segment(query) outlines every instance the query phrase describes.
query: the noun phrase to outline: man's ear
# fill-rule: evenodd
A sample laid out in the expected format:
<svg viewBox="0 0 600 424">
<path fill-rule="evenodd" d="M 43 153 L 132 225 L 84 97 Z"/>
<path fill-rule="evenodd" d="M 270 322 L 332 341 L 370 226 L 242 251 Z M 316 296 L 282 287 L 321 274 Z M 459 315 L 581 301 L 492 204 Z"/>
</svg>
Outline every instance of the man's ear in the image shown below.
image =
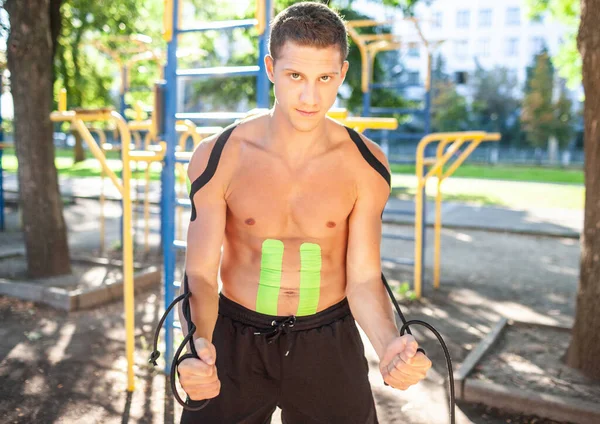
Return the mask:
<svg viewBox="0 0 600 424">
<path fill-rule="evenodd" d="M 268 78 L 270 82 L 274 84 L 274 58 L 270 55 L 266 55 L 264 59 L 265 67 Z"/>
<path fill-rule="evenodd" d="M 349 68 L 349 62 L 346 60 L 345 60 L 342 65 L 341 74 L 341 81 L 340 86 L 342 85 L 345 79 L 347 72 Z"/>
</svg>

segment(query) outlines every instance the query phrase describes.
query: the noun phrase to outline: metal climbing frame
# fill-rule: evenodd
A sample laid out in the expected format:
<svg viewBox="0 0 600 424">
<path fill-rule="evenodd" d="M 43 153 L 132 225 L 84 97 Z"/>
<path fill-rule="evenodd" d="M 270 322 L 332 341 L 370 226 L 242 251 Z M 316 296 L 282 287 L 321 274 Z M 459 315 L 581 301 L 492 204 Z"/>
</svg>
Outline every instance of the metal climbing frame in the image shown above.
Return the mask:
<svg viewBox="0 0 600 424">
<path fill-rule="evenodd" d="M 401 38 L 394 34 L 362 34 L 356 29 L 394 24 L 394 21 L 357 20 L 347 22 L 347 30 L 361 53 L 361 88 L 363 95 L 363 114 L 366 118 L 373 113 L 390 115 L 396 113 L 412 115 L 423 115 L 424 129 L 423 134 L 399 134 L 401 139 L 411 139 L 425 137 L 430 131 L 430 91 L 431 57 L 428 43 L 421 32 L 416 20 L 407 18 L 406 22 L 415 26 L 422 43 L 428 48 L 428 69 L 425 84 L 424 107 L 420 109 L 394 108 L 371 108 L 371 90 L 376 89 L 386 89 L 403 88 L 403 84 L 391 83 L 373 83 L 373 68 L 375 56 L 380 52 L 400 49 L 402 45 Z M 382 261 L 404 266 L 412 266 L 416 269 L 422 269 L 425 255 L 426 226 L 421 226 L 419 235 L 415 230 L 415 236 L 396 235 L 383 233 L 381 238 L 388 239 L 410 241 L 422 240 L 423 242 L 417 245 L 419 250 L 415 252 L 415 259 L 403 258 L 382 257 Z M 385 214 L 415 216 L 415 222 L 425 220 L 425 202 L 422 207 L 415 211 L 407 209 L 394 209 L 386 208 Z M 415 273 L 414 287 L 419 287 L 419 297 L 422 284 L 422 273 Z M 419 195 L 425 198 L 425 187 L 419 187 Z M 426 174 L 426 167 L 420 170 Z M 420 166 L 427 166 L 423 162 Z"/>
<path fill-rule="evenodd" d="M 164 74 L 165 78 L 164 130 L 167 147 L 161 179 L 162 192 L 161 197 L 161 230 L 164 266 L 164 284 L 165 308 L 173 301 L 176 289 L 181 285 L 175 281 L 176 251 L 186 248 L 186 241 L 175 239 L 175 206 L 190 207 L 189 201 L 177 200 L 175 172 L 176 163 L 187 163 L 190 155 L 180 154 L 176 155 L 176 148 L 178 144 L 176 125 L 177 121 L 187 119 L 197 122 L 232 121 L 245 115 L 238 113 L 177 113 L 177 82 L 180 77 L 213 78 L 220 78 L 242 76 L 257 76 L 257 106 L 262 109 L 269 106 L 269 85 L 262 58 L 267 54 L 268 26 L 272 13 L 272 0 L 257 0 L 256 14 L 255 19 L 238 20 L 202 23 L 192 28 L 179 28 L 180 0 L 165 0 L 164 37 L 168 43 L 167 52 L 167 61 Z M 224 31 L 239 28 L 252 28 L 257 27 L 259 38 L 258 66 L 245 66 L 190 69 L 177 69 L 178 34 L 211 31 Z M 168 373 L 173 356 L 173 334 L 174 320 L 170 314 L 165 321 L 165 360 Z"/>
<path fill-rule="evenodd" d="M 131 134 L 124 119 L 117 113 L 109 109 L 67 111 L 66 91 L 62 89 L 60 94 L 59 103 L 59 111 L 52 112 L 51 117 L 52 122 L 70 122 L 71 126 L 79 132 L 85 142 L 121 195 L 123 203 L 123 226 L 122 230 L 123 242 L 123 278 L 125 315 L 127 370 L 128 381 L 127 388 L 130 392 L 134 390 L 134 297 L 133 257 L 133 244 L 131 226 L 132 207 L 130 186 L 131 176 L 130 161 L 158 162 L 162 160 L 166 147 L 163 142 L 162 148 L 154 152 L 130 151 Z M 85 122 L 100 122 L 113 122 L 119 131 L 122 142 L 123 168 L 121 181 L 109 166 L 102 148 L 98 145 L 87 127 Z"/>
</svg>

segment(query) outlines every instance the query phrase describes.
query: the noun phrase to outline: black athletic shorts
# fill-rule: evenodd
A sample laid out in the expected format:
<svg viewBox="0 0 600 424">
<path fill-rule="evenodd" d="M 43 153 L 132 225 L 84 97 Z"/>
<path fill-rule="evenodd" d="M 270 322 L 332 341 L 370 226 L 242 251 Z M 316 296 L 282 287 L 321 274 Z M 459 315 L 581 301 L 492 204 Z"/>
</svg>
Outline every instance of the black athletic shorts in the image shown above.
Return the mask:
<svg viewBox="0 0 600 424">
<path fill-rule="evenodd" d="M 368 364 L 364 354 L 364 347 L 346 299 L 314 315 L 298 317 L 272 316 L 261 314 L 246 308 L 221 295 L 219 302 L 219 313 L 213 336 L 217 354 L 216 366 L 221 385 L 220 394 L 203 409 L 195 412 L 184 410 L 181 420 L 181 424 L 259 424 L 270 423 L 272 414 L 278 405 L 282 411 L 282 423 L 287 424 L 372 424 L 377 422 L 374 402 L 368 378 Z"/>
</svg>

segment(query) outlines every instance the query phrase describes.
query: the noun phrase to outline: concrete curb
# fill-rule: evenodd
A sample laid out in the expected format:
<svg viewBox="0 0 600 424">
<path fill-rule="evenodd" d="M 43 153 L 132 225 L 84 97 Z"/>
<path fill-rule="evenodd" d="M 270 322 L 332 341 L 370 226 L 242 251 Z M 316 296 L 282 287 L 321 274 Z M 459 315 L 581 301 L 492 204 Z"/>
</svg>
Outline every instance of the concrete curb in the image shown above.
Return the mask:
<svg viewBox="0 0 600 424">
<path fill-rule="evenodd" d="M 55 287 L 44 287 L 34 283 L 28 282 L 0 279 L 0 295 L 4 295 L 47 305 L 67 311 L 73 311 L 91 308 L 123 297 L 123 279 L 109 280 L 101 286 L 96 288 L 71 290 Z M 161 272 L 157 267 L 151 266 L 134 273 L 134 286 L 136 291 L 144 290 L 161 282 Z"/>
<path fill-rule="evenodd" d="M 535 415 L 558 421 L 566 421 L 578 424 L 595 424 L 600 423 L 600 405 L 587 401 L 572 398 L 567 400 L 559 396 L 535 392 L 501 385 L 496 383 L 480 381 L 469 377 L 474 368 L 490 349 L 499 339 L 508 326 L 532 325 L 570 332 L 570 328 L 566 327 L 510 320 L 502 317 L 490 332 L 467 357 L 459 369 L 454 374 L 456 398 L 467 402 L 478 403 L 504 410 L 509 410 L 528 415 Z"/>
</svg>

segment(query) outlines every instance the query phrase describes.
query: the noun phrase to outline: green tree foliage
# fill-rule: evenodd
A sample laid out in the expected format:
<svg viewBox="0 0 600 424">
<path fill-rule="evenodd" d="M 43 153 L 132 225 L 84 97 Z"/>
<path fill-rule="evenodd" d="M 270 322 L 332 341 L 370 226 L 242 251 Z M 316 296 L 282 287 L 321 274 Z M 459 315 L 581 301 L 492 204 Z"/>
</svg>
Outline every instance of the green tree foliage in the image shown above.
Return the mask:
<svg viewBox="0 0 600 424">
<path fill-rule="evenodd" d="M 527 141 L 534 147 L 544 147 L 551 136 L 555 136 L 561 147 L 566 147 L 572 139 L 576 117 L 572 110 L 573 105 L 564 86 L 561 86 L 558 98 L 554 100 L 553 95 L 555 91 L 554 72 L 552 64 L 547 52 L 543 51 L 535 57 L 533 66 L 530 71 L 526 87 L 526 91 L 521 112 L 521 121 L 526 134 Z"/>
<path fill-rule="evenodd" d="M 119 87 L 121 76 L 119 65 L 89 44 L 93 40 L 102 40 L 112 35 L 142 34 L 150 36 L 155 40 L 155 46 L 165 51 L 165 46 L 160 36 L 163 24 L 163 2 L 159 0 L 122 0 L 107 4 L 85 0 L 66 0 L 62 7 L 63 27 L 59 40 L 59 46 L 55 60 L 56 88 L 66 87 L 69 94 L 69 107 L 96 107 L 109 105 L 118 106 L 118 99 L 109 95 Z M 237 29 L 232 31 L 214 31 L 186 34 L 179 37 L 179 49 L 184 53 L 179 59 L 179 67 L 186 68 L 256 65 L 258 56 L 258 35 L 255 29 Z M 184 111 L 231 110 L 236 107 L 249 108 L 255 107 L 255 77 L 221 79 L 215 78 L 182 80 L 184 85 Z M 189 0 L 181 2 L 181 27 L 191 27 L 199 22 L 253 18 L 255 11 L 255 2 L 234 0 Z M 362 94 L 360 90 L 360 53 L 352 43 L 349 58 L 352 65 L 346 81 L 350 88 L 350 98 L 346 100 L 346 106 L 359 113 L 362 102 Z M 160 67 L 154 62 L 140 62 L 132 69 L 130 87 L 150 87 L 160 74 Z M 372 105 L 401 107 L 407 105 L 399 95 L 389 90 L 375 90 L 372 99 Z M 352 10 L 352 0 L 330 2 L 330 6 L 339 10 L 346 20 L 370 18 Z M 382 57 L 393 52 L 378 55 L 374 67 L 374 79 L 388 81 L 391 77 Z M 410 16 L 417 0 L 383 0 L 384 5 L 398 7 Z M 129 105 L 139 100 L 148 105 L 152 105 L 150 93 L 129 93 L 126 99 Z M 275 13 L 297 1 L 291 0 L 275 0 Z"/>
<path fill-rule="evenodd" d="M 576 35 L 578 29 L 580 14 L 580 0 L 528 0 L 529 12 L 530 16 L 535 17 L 539 17 L 547 13 L 552 19 L 565 25 L 568 29 L 563 39 L 559 50 L 552 60 L 558 71 L 560 76 L 566 79 L 569 87 L 573 88 L 581 85 L 581 70 L 582 62 L 577 47 Z"/>
<path fill-rule="evenodd" d="M 518 143 L 520 138 L 519 122 L 517 113 L 520 103 L 515 93 L 515 88 L 518 84 L 517 78 L 511 75 L 506 68 L 496 68 L 488 71 L 478 66 L 472 80 L 473 95 L 472 106 L 473 127 L 490 132 L 500 132 L 502 136 L 502 142 L 507 144 Z"/>
<path fill-rule="evenodd" d="M 255 107 L 255 78 L 221 79 L 196 80 L 190 83 L 186 93 L 185 109 L 189 111 L 202 109 L 207 110 L 230 110 L 240 105 L 247 108 Z M 225 33 L 208 33 L 200 35 L 199 46 L 208 52 L 200 61 L 187 63 L 189 67 L 226 66 L 243 66 L 256 64 L 258 52 L 258 38 L 254 30 L 238 30 Z M 252 18 L 254 14 L 254 2 L 249 2 L 247 8 L 223 7 L 222 2 L 218 3 L 214 0 L 202 2 L 202 7 L 197 8 L 195 17 L 196 21 L 203 21 Z M 344 100 L 345 106 L 356 113 L 360 113 L 362 105 L 360 51 L 351 41 L 348 59 L 351 64 L 345 83 L 349 86 L 350 97 Z M 371 104 L 380 107 L 401 107 L 408 106 L 408 102 L 392 90 L 375 90 L 372 94 Z M 385 62 L 393 61 L 394 52 L 386 52 L 377 56 L 374 65 L 374 81 L 389 81 L 393 76 Z M 352 0 L 345 1 L 330 1 L 329 6 L 339 11 L 345 20 L 370 19 L 370 17 L 358 13 L 352 9 Z M 385 5 L 397 7 L 409 14 L 417 0 L 384 0 Z M 275 14 L 297 2 L 297 0 L 275 0 Z M 230 46 L 238 46 L 235 51 L 221 52 L 211 47 L 215 45 Z M 383 33 L 389 33 L 391 27 L 377 29 Z M 376 29 L 366 28 L 363 33 L 374 33 Z M 244 100 L 248 100 L 247 107 Z M 199 39 L 196 35 L 195 40 Z"/>
<path fill-rule="evenodd" d="M 526 84 L 526 94 L 524 98 L 521 113 L 521 119 L 523 127 L 526 133 L 526 139 L 533 147 L 544 147 L 553 133 L 555 116 L 552 99 L 553 91 L 553 72 L 552 65 L 546 51 L 535 56 L 534 65 L 527 83 Z"/>
<path fill-rule="evenodd" d="M 433 83 L 432 90 L 432 128 L 435 132 L 458 131 L 464 131 L 472 129 L 472 123 L 468 103 L 466 98 L 457 92 L 457 87 L 445 71 L 445 66 L 444 59 L 440 54 L 433 59 L 432 76 Z"/>
<path fill-rule="evenodd" d="M 433 131 L 437 132 L 466 131 L 472 129 L 467 102 L 465 98 L 457 92 L 456 87 L 451 81 L 435 81 L 434 86 L 436 95 L 432 100 L 432 123 Z"/>
<path fill-rule="evenodd" d="M 59 37 L 57 53 L 55 57 L 55 65 L 56 87 L 67 87 L 69 107 L 96 107 L 116 104 L 116 99 L 110 99 L 110 90 L 120 78 L 120 67 L 113 59 L 109 58 L 90 45 L 93 40 L 101 40 L 109 35 L 146 34 L 159 41 L 162 24 L 162 2 L 158 0 L 121 0 L 117 2 L 94 2 L 87 0 L 66 0 L 61 8 L 62 22 L 62 30 Z M 158 77 L 158 66 L 140 63 L 148 72 L 147 77 L 141 77 L 145 85 Z M 139 82 L 140 74 L 136 68 L 132 73 L 132 85 Z M 116 49 L 126 46 L 115 46 Z"/>
</svg>

